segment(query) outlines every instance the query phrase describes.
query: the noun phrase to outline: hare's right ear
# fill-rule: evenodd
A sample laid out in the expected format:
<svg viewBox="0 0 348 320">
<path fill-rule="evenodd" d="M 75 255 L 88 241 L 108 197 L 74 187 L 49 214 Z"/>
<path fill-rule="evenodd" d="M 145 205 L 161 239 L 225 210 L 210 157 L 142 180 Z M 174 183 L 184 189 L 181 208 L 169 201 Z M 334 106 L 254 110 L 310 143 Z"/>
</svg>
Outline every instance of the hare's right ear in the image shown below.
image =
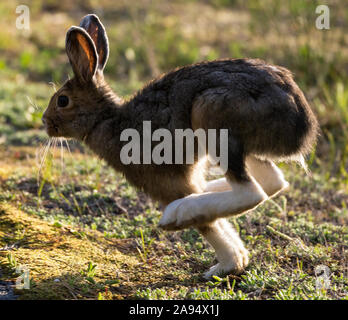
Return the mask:
<svg viewBox="0 0 348 320">
<path fill-rule="evenodd" d="M 93 14 L 86 15 L 81 21 L 80 27 L 86 30 L 94 42 L 95 46 L 97 50 L 98 57 L 98 69 L 103 71 L 107 61 L 109 54 L 109 47 L 108 38 L 104 27 L 97 16 Z"/>
<path fill-rule="evenodd" d="M 68 31 L 66 37 L 66 51 L 71 65 L 73 69 L 75 75 L 78 80 L 83 83 L 90 81 L 96 73 L 98 57 L 95 46 L 92 39 L 87 32 L 83 29 L 79 27 L 71 27 Z"/>
</svg>

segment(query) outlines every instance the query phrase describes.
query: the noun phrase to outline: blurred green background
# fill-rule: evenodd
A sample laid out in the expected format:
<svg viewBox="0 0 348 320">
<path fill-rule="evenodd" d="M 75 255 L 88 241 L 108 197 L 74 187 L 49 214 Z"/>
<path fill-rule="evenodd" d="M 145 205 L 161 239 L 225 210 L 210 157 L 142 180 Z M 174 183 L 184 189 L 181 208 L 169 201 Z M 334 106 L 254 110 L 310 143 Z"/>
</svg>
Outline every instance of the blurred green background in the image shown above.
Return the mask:
<svg viewBox="0 0 348 320">
<path fill-rule="evenodd" d="M 41 115 L 53 91 L 51 81 L 57 86 L 66 80 L 71 71 L 65 52 L 64 44 L 66 31 L 72 25 L 78 25 L 81 18 L 88 13 L 97 13 L 105 25 L 109 36 L 111 53 L 105 73 L 113 88 L 121 95 L 129 95 L 150 79 L 175 67 L 200 61 L 228 57 L 233 58 L 250 57 L 263 59 L 270 63 L 282 65 L 293 71 L 296 80 L 304 92 L 320 121 L 322 132 L 316 155 L 311 161 L 322 166 L 330 174 L 347 178 L 346 167 L 348 132 L 348 5 L 347 1 L 325 1 L 330 9 L 330 30 L 318 30 L 315 26 L 317 15 L 315 9 L 323 1 L 230 0 L 180 1 L 164 1 L 154 0 L 128 1 L 92 0 L 84 1 L 56 0 L 0 1 L 0 144 L 35 144 L 45 138 L 41 125 Z M 28 5 L 30 12 L 30 30 L 17 30 L 16 25 L 16 7 L 22 4 Z"/>
</svg>

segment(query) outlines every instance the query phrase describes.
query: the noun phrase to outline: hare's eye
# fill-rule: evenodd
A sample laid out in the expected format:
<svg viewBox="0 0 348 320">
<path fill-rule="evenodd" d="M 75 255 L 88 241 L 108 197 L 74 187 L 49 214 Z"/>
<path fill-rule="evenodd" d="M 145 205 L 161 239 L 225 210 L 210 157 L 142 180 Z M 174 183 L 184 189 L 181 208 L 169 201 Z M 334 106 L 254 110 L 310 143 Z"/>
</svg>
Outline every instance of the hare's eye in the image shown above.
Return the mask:
<svg viewBox="0 0 348 320">
<path fill-rule="evenodd" d="M 63 95 L 62 95 L 58 97 L 57 102 L 57 106 L 60 107 L 64 107 L 68 106 L 69 102 L 69 98 L 67 96 Z"/>
</svg>

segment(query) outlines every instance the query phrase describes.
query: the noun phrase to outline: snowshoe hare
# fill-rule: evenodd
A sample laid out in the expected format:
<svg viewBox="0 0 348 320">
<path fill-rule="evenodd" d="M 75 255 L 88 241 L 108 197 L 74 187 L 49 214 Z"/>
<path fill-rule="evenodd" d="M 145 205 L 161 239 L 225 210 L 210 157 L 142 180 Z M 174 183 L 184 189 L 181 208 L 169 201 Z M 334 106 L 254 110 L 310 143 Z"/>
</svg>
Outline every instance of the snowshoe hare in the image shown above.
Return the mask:
<svg viewBox="0 0 348 320">
<path fill-rule="evenodd" d="M 175 230 L 190 227 L 196 227 L 215 250 L 218 263 L 204 275 L 208 278 L 216 274 L 241 273 L 248 264 L 248 253 L 239 237 L 226 218 L 249 211 L 288 186 L 281 171 L 273 162 L 277 160 L 299 160 L 309 152 L 316 140 L 318 127 L 317 121 L 301 91 L 294 81 L 290 72 L 282 67 L 269 65 L 260 60 L 248 59 L 229 59 L 198 63 L 176 69 L 153 80 L 127 101 L 123 101 L 110 88 L 104 80 L 103 71 L 109 56 L 108 40 L 104 27 L 96 15 L 87 15 L 82 20 L 79 27 L 72 26 L 66 34 L 66 51 L 75 76 L 67 81 L 52 97 L 42 119 L 49 136 L 72 138 L 83 142 L 100 157 L 116 170 L 123 173 L 129 182 L 166 206 L 160 222 L 161 227 L 168 230 Z M 228 165 L 224 178 L 206 182 L 204 166 L 195 148 L 193 163 L 125 163 L 121 160 L 120 153 L 127 142 L 122 139 L 122 131 L 130 128 L 139 132 L 141 146 L 144 142 L 143 126 L 145 121 L 151 121 L 151 133 L 163 127 L 172 133 L 173 144 L 176 129 L 227 130 Z M 150 151 L 154 149 L 160 140 L 150 142 Z M 140 148 L 140 154 L 144 153 L 146 148 Z M 217 134 L 217 146 L 220 138 Z"/>
</svg>

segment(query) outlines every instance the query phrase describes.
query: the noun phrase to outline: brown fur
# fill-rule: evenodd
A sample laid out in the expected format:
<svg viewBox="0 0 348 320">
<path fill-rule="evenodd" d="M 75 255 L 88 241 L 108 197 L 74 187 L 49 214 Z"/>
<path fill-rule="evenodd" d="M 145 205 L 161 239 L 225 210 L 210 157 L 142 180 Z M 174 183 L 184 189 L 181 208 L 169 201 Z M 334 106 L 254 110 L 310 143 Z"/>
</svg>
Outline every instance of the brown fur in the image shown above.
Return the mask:
<svg viewBox="0 0 348 320">
<path fill-rule="evenodd" d="M 248 180 L 248 175 L 245 169 L 245 158 L 248 153 L 274 159 L 291 157 L 295 154 L 307 154 L 315 142 L 317 131 L 317 122 L 303 94 L 294 81 L 291 74 L 286 68 L 271 66 L 260 60 L 246 59 L 230 59 L 204 62 L 176 69 L 152 81 L 128 101 L 124 102 L 116 96 L 105 82 L 102 72 L 103 66 L 95 69 L 94 73 L 88 73 L 94 64 L 98 65 L 98 57 L 97 50 L 92 41 L 72 42 L 89 35 L 77 27 L 67 33 L 71 39 L 67 41 L 67 52 L 74 69 L 76 77 L 67 81 L 59 91 L 53 96 L 43 117 L 49 135 L 69 137 L 85 142 L 95 153 L 108 162 L 114 169 L 123 173 L 130 183 L 143 190 L 154 199 L 166 204 L 176 199 L 202 191 L 204 182 L 203 171 L 198 172 L 193 164 L 173 165 L 144 165 L 122 165 L 119 155 L 124 143 L 120 141 L 121 132 L 128 128 L 135 128 L 141 135 L 143 122 L 150 119 L 153 131 L 160 128 L 168 128 L 174 134 L 175 129 L 199 128 L 208 129 L 229 129 L 229 166 L 227 177 L 238 180 Z M 57 107 L 56 101 L 58 96 L 64 94 L 70 98 L 70 105 L 64 108 Z M 102 47 L 99 42 L 104 57 L 108 46 Z M 88 69 L 85 65 L 86 57 L 97 61 L 88 61 Z M 86 45 L 91 43 L 91 47 L 86 49 Z"/>
</svg>

